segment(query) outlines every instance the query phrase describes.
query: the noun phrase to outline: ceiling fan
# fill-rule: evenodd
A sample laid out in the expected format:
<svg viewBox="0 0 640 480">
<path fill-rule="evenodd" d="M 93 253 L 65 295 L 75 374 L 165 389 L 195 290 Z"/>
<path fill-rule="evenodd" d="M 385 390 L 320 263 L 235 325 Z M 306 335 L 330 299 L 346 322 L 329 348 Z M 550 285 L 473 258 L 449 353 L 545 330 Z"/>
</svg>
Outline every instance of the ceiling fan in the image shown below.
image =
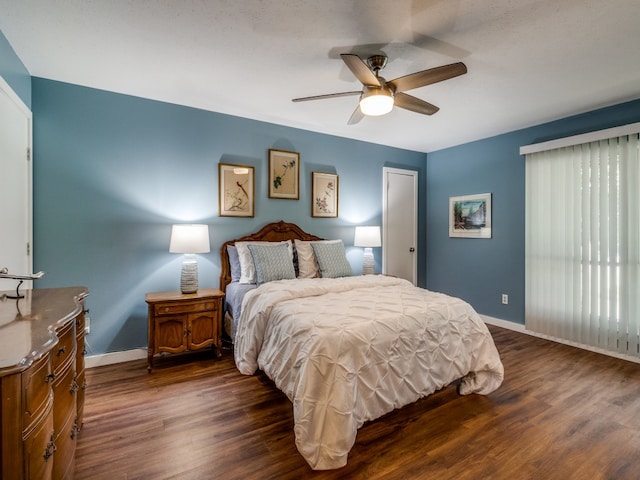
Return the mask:
<svg viewBox="0 0 640 480">
<path fill-rule="evenodd" d="M 368 57 L 366 63 L 361 58 L 354 54 L 340 54 L 341 58 L 354 75 L 363 85 L 363 90 L 296 98 L 291 101 L 298 102 L 356 95 L 360 95 L 360 100 L 358 105 L 348 121 L 349 125 L 356 124 L 365 116 L 379 116 L 390 112 L 394 105 L 420 114 L 431 115 L 438 111 L 439 107 L 403 92 L 452 78 L 467 73 L 467 69 L 464 63 L 460 62 L 433 68 L 404 76 L 388 81 L 379 75 L 379 71 L 384 68 L 387 62 L 387 56 L 379 54 Z"/>
</svg>

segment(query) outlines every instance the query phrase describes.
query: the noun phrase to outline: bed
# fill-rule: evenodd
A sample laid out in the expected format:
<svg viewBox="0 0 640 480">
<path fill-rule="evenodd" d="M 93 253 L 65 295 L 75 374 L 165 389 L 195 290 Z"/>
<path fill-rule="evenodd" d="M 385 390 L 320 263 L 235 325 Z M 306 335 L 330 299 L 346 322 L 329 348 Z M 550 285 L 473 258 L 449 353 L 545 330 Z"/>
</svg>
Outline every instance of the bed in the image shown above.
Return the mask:
<svg viewBox="0 0 640 480">
<path fill-rule="evenodd" d="M 382 275 L 350 276 L 346 270 L 342 241 L 325 240 L 305 232 L 296 225 L 281 221 L 267 225 L 257 233 L 227 242 L 221 248 L 221 288 L 230 293 L 237 285 L 248 285 L 230 318 L 236 365 L 242 374 L 251 375 L 261 369 L 293 403 L 295 443 L 300 453 L 313 470 L 337 469 L 345 465 L 360 426 L 458 381 L 459 394 L 489 394 L 502 384 L 503 367 L 489 331 L 472 307 L 460 299 L 415 287 L 406 280 Z M 232 264 L 237 271 L 237 262 L 229 257 L 230 246 L 242 251 L 242 271 L 232 274 Z M 266 273 L 265 264 L 275 261 L 284 264 L 284 274 Z M 247 248 L 255 262 L 255 278 L 245 271 Z M 314 255 L 316 273 L 309 274 L 309 245 Z"/>
</svg>

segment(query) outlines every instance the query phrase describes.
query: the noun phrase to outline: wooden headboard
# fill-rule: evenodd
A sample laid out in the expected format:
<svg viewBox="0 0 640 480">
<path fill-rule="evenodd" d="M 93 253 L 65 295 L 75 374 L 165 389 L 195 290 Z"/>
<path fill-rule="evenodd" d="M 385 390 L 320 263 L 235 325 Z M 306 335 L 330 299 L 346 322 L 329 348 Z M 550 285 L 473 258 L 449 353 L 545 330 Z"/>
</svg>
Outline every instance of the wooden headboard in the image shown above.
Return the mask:
<svg viewBox="0 0 640 480">
<path fill-rule="evenodd" d="M 222 244 L 220 252 L 221 260 L 221 272 L 219 284 L 222 291 L 226 291 L 226 287 L 231 281 L 231 276 L 230 265 L 227 253 L 227 246 L 232 245 L 239 241 L 277 241 L 294 240 L 296 239 L 305 241 L 322 240 L 322 238 L 305 232 L 298 226 L 292 223 L 289 223 L 282 221 L 271 223 L 266 225 L 259 231 L 236 239 L 227 241 Z"/>
</svg>

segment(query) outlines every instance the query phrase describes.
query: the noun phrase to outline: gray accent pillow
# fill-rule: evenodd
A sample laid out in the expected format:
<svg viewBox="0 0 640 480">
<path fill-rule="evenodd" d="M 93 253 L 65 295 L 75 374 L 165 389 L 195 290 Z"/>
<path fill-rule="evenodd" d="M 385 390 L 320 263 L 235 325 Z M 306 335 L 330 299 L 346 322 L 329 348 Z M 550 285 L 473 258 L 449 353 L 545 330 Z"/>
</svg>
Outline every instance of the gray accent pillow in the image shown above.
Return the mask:
<svg viewBox="0 0 640 480">
<path fill-rule="evenodd" d="M 353 272 L 351 266 L 346 258 L 346 254 L 343 241 L 333 243 L 319 242 L 311 242 L 318 266 L 320 276 L 324 278 L 335 278 L 348 276 L 352 276 Z"/>
<path fill-rule="evenodd" d="M 296 278 L 295 271 L 288 244 L 284 243 L 272 245 L 249 244 L 248 248 L 253 259 L 256 275 L 256 283 L 259 285 L 272 281 L 286 279 L 292 279 Z"/>
</svg>

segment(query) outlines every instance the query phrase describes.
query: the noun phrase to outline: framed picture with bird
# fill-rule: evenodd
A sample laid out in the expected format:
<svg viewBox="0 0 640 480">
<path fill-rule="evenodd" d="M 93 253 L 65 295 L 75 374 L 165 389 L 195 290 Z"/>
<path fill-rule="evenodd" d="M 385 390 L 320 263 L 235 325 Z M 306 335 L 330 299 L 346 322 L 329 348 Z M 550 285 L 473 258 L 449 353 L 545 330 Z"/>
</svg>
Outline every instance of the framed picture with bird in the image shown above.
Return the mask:
<svg viewBox="0 0 640 480">
<path fill-rule="evenodd" d="M 226 164 L 219 163 L 219 216 L 248 217 L 254 217 L 254 168 L 251 166 Z"/>
</svg>

